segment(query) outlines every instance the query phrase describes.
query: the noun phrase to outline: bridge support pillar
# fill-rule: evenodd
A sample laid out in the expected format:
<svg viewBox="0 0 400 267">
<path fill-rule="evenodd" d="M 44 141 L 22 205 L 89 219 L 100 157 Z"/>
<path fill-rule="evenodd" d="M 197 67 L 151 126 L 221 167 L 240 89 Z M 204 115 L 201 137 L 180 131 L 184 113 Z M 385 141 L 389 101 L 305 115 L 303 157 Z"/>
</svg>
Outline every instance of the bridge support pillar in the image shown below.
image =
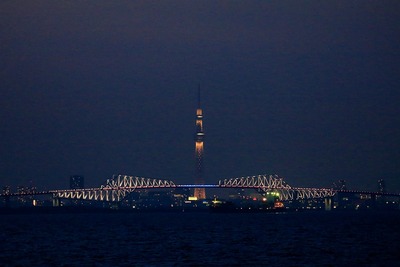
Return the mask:
<svg viewBox="0 0 400 267">
<path fill-rule="evenodd" d="M 59 207 L 60 205 L 60 199 L 58 198 L 53 198 L 53 207 Z"/>
<path fill-rule="evenodd" d="M 332 197 L 327 197 L 324 199 L 325 205 L 325 211 L 331 211 L 332 209 L 333 204 Z"/>
<path fill-rule="evenodd" d="M 298 192 L 296 191 L 294 191 L 293 194 L 292 207 L 296 210 L 300 209 L 302 208 L 300 204 L 301 204 L 298 198 Z"/>
</svg>

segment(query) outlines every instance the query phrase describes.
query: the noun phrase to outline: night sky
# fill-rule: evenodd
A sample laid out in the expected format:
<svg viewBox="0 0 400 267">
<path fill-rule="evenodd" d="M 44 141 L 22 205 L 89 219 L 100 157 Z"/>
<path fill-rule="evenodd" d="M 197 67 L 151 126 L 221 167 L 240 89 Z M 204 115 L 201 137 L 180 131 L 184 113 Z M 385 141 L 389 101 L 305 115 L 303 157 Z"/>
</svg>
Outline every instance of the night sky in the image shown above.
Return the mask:
<svg viewBox="0 0 400 267">
<path fill-rule="evenodd" d="M 388 191 L 400 193 L 400 1 L 76 1 L 25 1 L 3 0 L 0 4 L 0 186 L 34 185 L 42 189 L 68 188 L 70 174 L 85 175 L 86 186 L 98 186 L 115 174 L 171 179 L 178 183 L 193 183 L 195 116 L 198 84 L 202 89 L 202 104 L 204 112 L 206 183 L 215 183 L 218 179 L 260 174 L 278 174 L 293 186 L 325 187 L 340 179 L 346 179 L 348 188 L 376 190 L 378 178 L 386 181 Z"/>
</svg>

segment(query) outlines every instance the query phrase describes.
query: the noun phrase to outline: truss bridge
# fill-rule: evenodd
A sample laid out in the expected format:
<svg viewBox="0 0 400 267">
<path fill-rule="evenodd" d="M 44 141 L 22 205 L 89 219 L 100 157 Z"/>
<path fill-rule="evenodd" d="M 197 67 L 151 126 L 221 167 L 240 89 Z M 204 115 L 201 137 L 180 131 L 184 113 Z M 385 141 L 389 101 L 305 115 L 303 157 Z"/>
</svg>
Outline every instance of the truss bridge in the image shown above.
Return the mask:
<svg viewBox="0 0 400 267">
<path fill-rule="evenodd" d="M 84 189 L 66 190 L 57 190 L 52 192 L 54 197 L 57 198 L 69 199 L 84 200 L 107 201 L 118 202 L 125 198 L 128 194 L 138 189 L 148 189 L 173 188 L 177 186 L 172 181 L 168 180 L 156 179 L 139 177 L 124 175 L 114 175 L 112 179 L 107 179 L 105 185 L 103 185 L 99 188 Z"/>
<path fill-rule="evenodd" d="M 114 175 L 111 179 L 107 179 L 105 184 L 97 188 L 58 190 L 40 191 L 25 193 L 2 194 L 1 197 L 20 197 L 32 195 L 52 194 L 53 199 L 62 199 L 85 200 L 113 202 L 119 202 L 124 199 L 127 195 L 136 190 L 150 189 L 197 188 L 222 188 L 254 189 L 261 193 L 274 192 L 278 192 L 280 201 L 310 199 L 327 198 L 332 197 L 338 193 L 353 193 L 390 196 L 400 196 L 400 194 L 373 192 L 341 190 L 335 190 L 331 188 L 314 188 L 292 187 L 281 177 L 277 175 L 264 175 L 250 176 L 226 179 L 221 179 L 215 184 L 204 184 L 200 185 L 194 184 L 175 184 L 172 180 L 164 179 L 145 178 L 141 177 L 125 175 Z"/>
<path fill-rule="evenodd" d="M 280 177 L 276 175 L 258 175 L 256 176 L 249 176 L 245 177 L 235 178 L 220 180 L 218 184 L 220 188 L 244 188 L 255 189 L 264 192 L 272 191 L 279 192 L 280 198 L 281 201 L 291 200 L 313 198 L 321 198 L 330 197 L 334 196 L 336 192 L 332 189 L 324 188 L 308 188 L 292 187 L 287 183 Z"/>
</svg>

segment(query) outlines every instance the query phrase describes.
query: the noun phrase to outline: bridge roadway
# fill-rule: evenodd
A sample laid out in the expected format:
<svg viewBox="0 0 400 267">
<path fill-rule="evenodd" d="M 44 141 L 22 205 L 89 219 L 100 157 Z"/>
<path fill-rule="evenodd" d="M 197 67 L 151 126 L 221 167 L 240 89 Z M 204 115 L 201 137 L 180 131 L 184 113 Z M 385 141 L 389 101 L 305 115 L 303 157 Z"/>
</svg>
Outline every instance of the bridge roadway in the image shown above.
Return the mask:
<svg viewBox="0 0 400 267">
<path fill-rule="evenodd" d="M 114 188 L 86 188 L 84 189 L 63 189 L 42 191 L 26 192 L 18 193 L 0 194 L 0 197 L 12 197 L 38 195 L 48 195 L 60 193 L 75 192 L 101 190 L 105 191 L 110 190 L 117 190 Z M 157 187 L 139 188 L 135 188 L 136 190 L 151 189 L 174 188 L 221 188 L 219 189 L 227 188 L 250 189 L 259 189 L 252 187 L 227 187 L 221 186 L 217 184 L 204 184 L 200 185 L 192 184 L 185 184 L 179 185 L 180 184 L 168 187 Z M 331 190 L 336 193 L 360 194 L 371 195 L 378 195 L 396 197 L 400 197 L 399 193 L 382 192 L 378 192 L 357 190 Z M 313 188 L 292 187 L 291 190 L 302 190 L 313 189 Z M 133 188 L 117 188 L 121 190 L 131 189 Z"/>
<path fill-rule="evenodd" d="M 52 194 L 54 199 L 70 199 L 83 200 L 106 201 L 120 201 L 125 198 L 128 194 L 136 190 L 145 189 L 180 188 L 227 188 L 250 189 L 258 190 L 263 192 L 274 191 L 279 192 L 280 200 L 310 199 L 332 197 L 338 193 L 360 194 L 390 196 L 400 197 L 400 194 L 394 193 L 369 192 L 365 191 L 349 190 L 336 190 L 329 188 L 310 188 L 292 187 L 285 182 L 282 178 L 276 175 L 259 175 L 219 180 L 218 184 L 205 184 L 201 185 L 191 184 L 176 184 L 170 180 L 166 180 L 138 177 L 123 175 L 114 175 L 113 178 L 107 180 L 105 184 L 98 188 L 58 190 L 54 190 L 34 192 L 3 194 L 0 197 L 20 197 L 32 195 L 39 195 Z"/>
</svg>

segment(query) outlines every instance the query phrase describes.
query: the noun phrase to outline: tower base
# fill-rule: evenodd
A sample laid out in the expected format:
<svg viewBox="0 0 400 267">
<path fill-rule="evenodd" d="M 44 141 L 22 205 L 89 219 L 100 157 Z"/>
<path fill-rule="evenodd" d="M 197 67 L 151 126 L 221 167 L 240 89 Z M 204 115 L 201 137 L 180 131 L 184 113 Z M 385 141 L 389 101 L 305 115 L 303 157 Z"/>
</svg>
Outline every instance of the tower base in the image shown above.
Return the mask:
<svg viewBox="0 0 400 267">
<path fill-rule="evenodd" d="M 195 197 L 199 200 L 203 199 L 207 199 L 206 198 L 205 188 L 195 188 L 194 191 L 194 197 Z"/>
</svg>

